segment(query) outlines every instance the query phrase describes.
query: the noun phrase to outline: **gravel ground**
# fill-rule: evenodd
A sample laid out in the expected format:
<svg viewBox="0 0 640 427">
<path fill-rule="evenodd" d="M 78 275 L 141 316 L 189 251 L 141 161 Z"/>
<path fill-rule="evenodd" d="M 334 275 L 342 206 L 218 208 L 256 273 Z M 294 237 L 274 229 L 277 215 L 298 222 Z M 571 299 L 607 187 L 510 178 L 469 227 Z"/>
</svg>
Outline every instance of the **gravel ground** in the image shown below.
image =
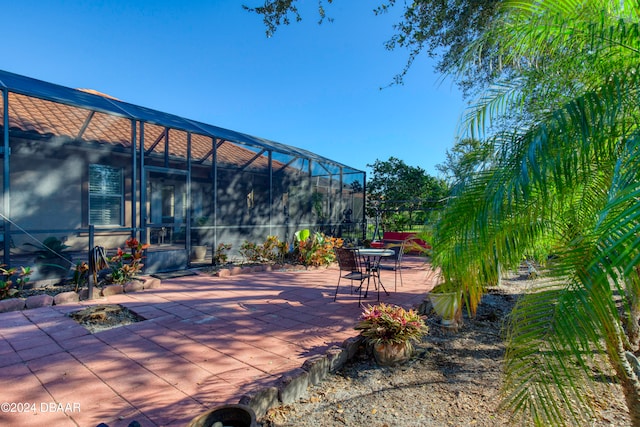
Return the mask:
<svg viewBox="0 0 640 427">
<path fill-rule="evenodd" d="M 493 288 L 484 298 L 475 319 L 465 318 L 462 326 L 456 331 L 442 328 L 434 317 L 427 320 L 431 331 L 416 348 L 416 356 L 404 365 L 393 367 L 379 367 L 364 351 L 352 362 L 317 386 L 310 388 L 307 396 L 294 404 L 272 409 L 262 420 L 263 426 L 275 427 L 360 426 L 389 427 L 416 426 L 511 426 L 509 415 L 498 410 L 502 380 L 504 348 L 501 332 L 504 317 L 509 313 L 523 289 L 535 283 L 527 279 L 526 271 L 503 282 L 500 287 Z M 619 390 L 616 385 L 611 385 L 614 396 L 602 410 L 592 426 L 629 426 L 630 422 Z"/>
</svg>

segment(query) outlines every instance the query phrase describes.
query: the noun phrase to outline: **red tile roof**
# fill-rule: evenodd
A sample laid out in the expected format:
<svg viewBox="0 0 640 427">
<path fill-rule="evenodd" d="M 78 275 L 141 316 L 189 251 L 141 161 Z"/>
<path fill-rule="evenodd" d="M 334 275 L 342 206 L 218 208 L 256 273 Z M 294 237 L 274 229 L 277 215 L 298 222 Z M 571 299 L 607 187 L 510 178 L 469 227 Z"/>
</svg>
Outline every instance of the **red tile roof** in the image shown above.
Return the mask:
<svg viewBox="0 0 640 427">
<path fill-rule="evenodd" d="M 9 125 L 11 130 L 18 130 L 45 135 L 64 137 L 75 140 L 131 147 L 131 120 L 127 118 L 10 92 L 9 97 Z M 222 165 L 235 165 L 242 168 L 250 162 L 250 168 L 267 169 L 269 157 L 265 154 L 255 158 L 259 150 L 254 151 L 232 142 L 226 141 L 217 148 L 218 163 Z M 165 127 L 151 123 L 144 123 L 144 144 L 147 151 L 153 147 L 153 153 L 164 155 L 165 147 Z M 191 133 L 191 153 L 193 161 L 204 160 L 211 161 L 212 137 Z M 186 159 L 187 155 L 187 132 L 169 128 L 169 155 Z M 274 161 L 273 168 L 282 168 L 284 164 Z M 107 96 L 91 90 L 83 90 L 92 93 Z M 137 135 L 141 135 L 138 126 Z"/>
</svg>

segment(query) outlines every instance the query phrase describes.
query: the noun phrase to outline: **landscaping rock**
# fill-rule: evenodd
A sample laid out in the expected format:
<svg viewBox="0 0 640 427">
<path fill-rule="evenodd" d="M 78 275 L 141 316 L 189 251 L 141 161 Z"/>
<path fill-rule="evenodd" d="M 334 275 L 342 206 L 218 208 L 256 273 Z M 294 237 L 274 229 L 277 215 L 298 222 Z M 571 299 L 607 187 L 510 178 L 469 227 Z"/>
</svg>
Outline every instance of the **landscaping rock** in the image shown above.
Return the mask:
<svg viewBox="0 0 640 427">
<path fill-rule="evenodd" d="M 157 278 L 148 276 L 150 277 L 143 277 L 143 289 L 157 289 L 161 287 L 161 280 Z"/>
<path fill-rule="evenodd" d="M 359 336 L 347 338 L 343 343 L 342 346 L 347 353 L 347 359 L 350 360 L 357 354 L 359 348 L 362 343 L 362 339 L 360 335 Z"/>
<path fill-rule="evenodd" d="M 57 305 L 61 305 L 76 302 L 78 302 L 80 298 L 79 294 L 77 292 L 69 291 L 70 292 L 65 292 L 58 294 L 54 296 L 54 304 Z"/>
<path fill-rule="evenodd" d="M 282 376 L 278 382 L 278 393 L 279 399 L 284 405 L 296 402 L 301 397 L 306 395 L 309 384 L 309 373 L 303 369 L 298 368 Z"/>
<path fill-rule="evenodd" d="M 242 269 L 244 268 L 240 267 L 236 266 L 237 267 L 232 267 L 230 270 L 231 275 L 235 275 L 242 274 Z"/>
<path fill-rule="evenodd" d="M 45 294 L 41 295 L 36 295 L 28 297 L 25 302 L 25 307 L 28 309 L 43 307 L 49 306 L 53 305 L 54 299 L 52 296 Z"/>
<path fill-rule="evenodd" d="M 90 291 L 87 288 L 83 289 L 79 292 L 79 296 L 80 300 L 87 300 L 89 296 L 88 295 L 88 291 Z M 100 298 L 101 296 L 101 292 L 100 288 L 94 287 L 93 290 L 93 298 Z"/>
<path fill-rule="evenodd" d="M 108 285 L 103 288 L 101 292 L 102 296 L 108 296 L 112 295 L 121 294 L 125 291 L 122 285 Z"/>
<path fill-rule="evenodd" d="M 129 293 L 136 292 L 140 291 L 144 289 L 144 285 L 142 281 L 138 280 L 134 280 L 130 282 L 125 284 L 123 288 L 125 293 Z"/>
<path fill-rule="evenodd" d="M 266 387 L 253 392 L 248 393 L 242 396 L 238 403 L 249 406 L 254 412 L 257 418 L 263 417 L 269 409 L 279 406 L 278 393 L 278 389 L 275 387 Z"/>
<path fill-rule="evenodd" d="M 219 277 L 227 277 L 231 276 L 231 271 L 228 269 L 224 268 L 217 271 L 216 275 Z"/>
<path fill-rule="evenodd" d="M 21 298 L 13 298 L 0 301 L 0 313 L 8 312 L 13 311 L 18 311 L 24 309 L 25 305 L 25 299 Z"/>
<path fill-rule="evenodd" d="M 326 355 L 328 361 L 329 367 L 329 372 L 335 372 L 340 369 L 345 365 L 348 360 L 348 351 L 342 347 L 334 346 L 327 350 Z"/>
<path fill-rule="evenodd" d="M 309 382 L 313 385 L 319 385 L 329 372 L 329 363 L 328 359 L 326 355 L 314 355 L 306 360 L 303 365 L 302 368 L 309 373 Z"/>
</svg>

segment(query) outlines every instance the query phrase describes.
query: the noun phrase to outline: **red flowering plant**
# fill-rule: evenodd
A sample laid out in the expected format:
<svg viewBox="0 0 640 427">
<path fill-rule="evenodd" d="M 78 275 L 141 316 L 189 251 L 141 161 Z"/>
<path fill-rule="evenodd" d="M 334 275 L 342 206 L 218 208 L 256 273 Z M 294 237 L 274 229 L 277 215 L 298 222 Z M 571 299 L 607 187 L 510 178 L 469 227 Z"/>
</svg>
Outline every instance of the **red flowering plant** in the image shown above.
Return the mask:
<svg viewBox="0 0 640 427">
<path fill-rule="evenodd" d="M 391 304 L 380 303 L 373 306 L 369 306 L 365 308 L 359 322 L 355 327 L 365 339 L 369 343 L 373 345 L 380 344 L 393 344 L 404 343 L 409 344 L 413 341 L 417 342 L 428 332 L 428 328 L 420 315 L 414 309 L 406 310 L 399 306 Z"/>
<path fill-rule="evenodd" d="M 130 250 L 127 252 L 119 247 L 116 254 L 107 260 L 111 266 L 111 282 L 117 284 L 124 284 L 130 282 L 142 269 L 143 265 L 141 262 L 143 258 L 143 251 L 147 249 L 150 245 L 148 244 L 141 244 L 136 238 L 129 238 L 125 243 L 126 248 Z"/>
</svg>

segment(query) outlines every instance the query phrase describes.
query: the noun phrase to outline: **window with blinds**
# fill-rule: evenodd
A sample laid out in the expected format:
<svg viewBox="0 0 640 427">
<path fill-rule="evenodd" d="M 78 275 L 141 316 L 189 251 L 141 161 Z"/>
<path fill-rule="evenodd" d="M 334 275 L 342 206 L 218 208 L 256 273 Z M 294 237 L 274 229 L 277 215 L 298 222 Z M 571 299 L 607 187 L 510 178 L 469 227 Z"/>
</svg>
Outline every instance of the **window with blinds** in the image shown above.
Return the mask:
<svg viewBox="0 0 640 427">
<path fill-rule="evenodd" d="M 117 226 L 122 224 L 123 196 L 123 174 L 122 169 L 101 165 L 93 164 L 89 166 L 89 224 L 99 226 Z"/>
</svg>

